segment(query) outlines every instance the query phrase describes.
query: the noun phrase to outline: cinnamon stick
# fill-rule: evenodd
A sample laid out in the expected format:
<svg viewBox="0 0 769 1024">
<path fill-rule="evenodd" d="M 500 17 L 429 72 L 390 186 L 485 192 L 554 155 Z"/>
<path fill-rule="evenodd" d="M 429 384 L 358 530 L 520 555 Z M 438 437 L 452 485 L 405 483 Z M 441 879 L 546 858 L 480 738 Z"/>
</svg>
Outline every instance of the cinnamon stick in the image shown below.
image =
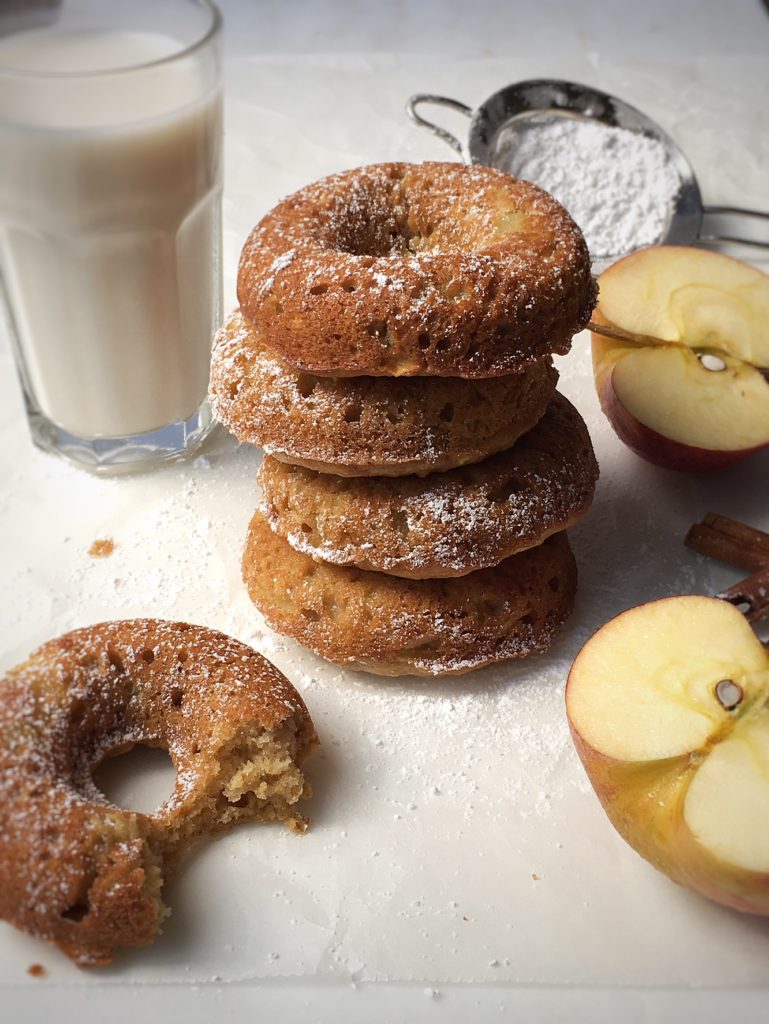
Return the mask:
<svg viewBox="0 0 769 1024">
<path fill-rule="evenodd" d="M 769 618 L 769 569 L 764 569 L 718 594 L 717 597 L 735 605 L 752 624 Z"/>
<path fill-rule="evenodd" d="M 715 513 L 708 513 L 702 522 L 691 527 L 684 541 L 685 545 L 696 552 L 753 572 L 769 567 L 769 534 L 740 522 Z"/>
</svg>

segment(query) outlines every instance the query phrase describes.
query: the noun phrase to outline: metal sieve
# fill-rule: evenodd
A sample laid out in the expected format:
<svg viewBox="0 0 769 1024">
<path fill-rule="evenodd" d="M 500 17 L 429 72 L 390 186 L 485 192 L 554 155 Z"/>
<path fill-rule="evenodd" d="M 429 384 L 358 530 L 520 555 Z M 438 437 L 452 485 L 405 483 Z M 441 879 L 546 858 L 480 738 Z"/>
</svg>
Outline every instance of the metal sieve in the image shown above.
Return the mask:
<svg viewBox="0 0 769 1024">
<path fill-rule="evenodd" d="M 532 121 L 559 117 L 579 118 L 640 133 L 658 141 L 664 148 L 680 183 L 667 223 L 656 244 L 745 245 L 769 251 L 769 212 L 722 206 L 704 206 L 694 170 L 677 143 L 645 114 L 614 96 L 578 83 L 547 79 L 536 79 L 512 84 L 494 94 L 475 110 L 460 101 L 437 95 L 416 93 L 407 101 L 406 110 L 411 120 L 440 138 L 453 148 L 466 163 L 483 164 L 510 172 L 516 145 L 522 130 L 532 130 Z M 467 141 L 463 143 L 449 131 L 422 116 L 416 108 L 426 104 L 448 107 L 470 118 Z M 601 254 L 601 262 L 608 262 L 608 254 Z M 613 258 L 625 255 L 615 252 Z"/>
</svg>

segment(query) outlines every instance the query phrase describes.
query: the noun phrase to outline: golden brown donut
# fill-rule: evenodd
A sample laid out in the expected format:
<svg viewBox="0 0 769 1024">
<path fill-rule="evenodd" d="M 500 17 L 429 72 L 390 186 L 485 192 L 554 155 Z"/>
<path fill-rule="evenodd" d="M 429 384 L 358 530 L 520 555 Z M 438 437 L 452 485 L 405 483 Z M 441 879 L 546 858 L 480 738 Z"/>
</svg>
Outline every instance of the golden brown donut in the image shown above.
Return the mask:
<svg viewBox="0 0 769 1024">
<path fill-rule="evenodd" d="M 332 662 L 381 675 L 445 676 L 462 674 L 488 664 L 548 650 L 554 635 L 572 609 L 576 586 L 576 565 L 565 534 L 555 534 L 541 545 L 506 559 L 496 566 L 453 579 L 413 580 L 315 561 L 294 549 L 272 531 L 258 510 L 250 522 L 243 558 L 243 575 L 250 598 L 273 629 L 289 636 Z"/>
<path fill-rule="evenodd" d="M 238 297 L 242 309 L 272 346 L 292 366 L 321 375 L 426 375 L 476 378 L 509 374 L 550 354 L 567 352 L 573 335 L 587 325 L 596 296 L 589 254 L 580 230 L 562 207 L 542 189 L 492 168 L 451 163 L 385 163 L 343 172 L 309 185 L 282 201 L 260 221 L 245 243 L 239 266 Z"/>
<path fill-rule="evenodd" d="M 471 382 L 456 378 L 323 378 L 295 371 L 270 351 L 238 310 L 230 315 L 214 341 L 209 395 L 217 418 L 241 441 L 262 445 L 275 458 L 342 476 L 392 476 L 425 473 L 474 462 L 510 446 L 538 421 L 546 409 L 558 377 L 549 359 L 532 365 L 516 375 Z"/>
<path fill-rule="evenodd" d="M 423 477 L 345 479 L 285 464 L 265 456 L 259 477 L 263 492 L 259 507 L 273 529 L 297 549 L 319 560 L 416 579 L 459 576 L 497 563 L 515 553 L 540 544 L 550 534 L 564 530 L 583 516 L 592 501 L 598 470 L 588 432 L 578 412 L 562 395 L 555 395 L 544 418 L 511 449 L 473 465 Z"/>
<path fill-rule="evenodd" d="M 286 678 L 254 650 L 222 633 L 184 623 L 139 619 L 104 623 L 73 631 L 45 644 L 0 681 L 0 916 L 28 933 L 55 944 L 80 966 L 108 964 L 117 948 L 142 946 L 154 940 L 168 911 L 161 900 L 164 863 L 174 862 L 195 839 L 225 831 L 241 820 L 279 820 L 301 831 L 307 824 L 294 805 L 306 792 L 300 765 L 318 741 L 305 705 Z M 137 744 L 167 748 L 178 775 L 171 798 L 152 816 L 123 809 L 110 804 L 93 782 L 93 770 L 105 759 Z"/>
</svg>

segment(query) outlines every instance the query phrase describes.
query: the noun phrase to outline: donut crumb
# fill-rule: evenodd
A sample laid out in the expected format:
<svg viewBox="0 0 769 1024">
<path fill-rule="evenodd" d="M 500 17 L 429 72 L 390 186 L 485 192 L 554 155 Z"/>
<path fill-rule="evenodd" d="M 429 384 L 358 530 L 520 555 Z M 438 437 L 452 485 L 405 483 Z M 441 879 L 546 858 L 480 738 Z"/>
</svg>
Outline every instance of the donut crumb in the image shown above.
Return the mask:
<svg viewBox="0 0 769 1024">
<path fill-rule="evenodd" d="M 114 551 L 115 547 L 115 543 L 113 539 L 109 537 L 95 539 L 92 543 L 88 550 L 89 557 L 98 558 L 105 558 L 110 556 Z"/>
<path fill-rule="evenodd" d="M 27 973 L 31 976 L 37 978 L 43 977 L 47 975 L 47 971 L 45 967 L 38 963 L 33 963 L 27 969 Z"/>
</svg>

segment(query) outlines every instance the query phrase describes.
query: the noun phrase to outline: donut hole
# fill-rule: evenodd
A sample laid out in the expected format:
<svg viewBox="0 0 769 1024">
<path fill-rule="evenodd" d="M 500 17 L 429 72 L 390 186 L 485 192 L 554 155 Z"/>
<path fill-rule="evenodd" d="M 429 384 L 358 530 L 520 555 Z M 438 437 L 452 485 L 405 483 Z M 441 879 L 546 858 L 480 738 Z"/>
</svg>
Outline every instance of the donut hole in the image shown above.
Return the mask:
<svg viewBox="0 0 769 1024">
<path fill-rule="evenodd" d="M 487 599 L 481 603 L 481 610 L 483 615 L 495 618 L 505 613 L 507 609 L 505 602 L 499 600 Z"/>
<path fill-rule="evenodd" d="M 322 606 L 324 616 L 335 622 L 338 617 L 340 610 L 335 594 L 325 589 L 322 594 Z"/>
<path fill-rule="evenodd" d="M 93 782 L 109 802 L 121 808 L 146 814 L 152 814 L 172 795 L 176 781 L 176 773 L 168 753 L 165 749 L 147 744 L 136 744 L 128 750 L 120 748 L 113 754 L 108 753 L 105 758 L 93 771 Z"/>
<path fill-rule="evenodd" d="M 525 615 L 519 620 L 521 625 L 533 628 L 536 626 L 538 619 L 537 614 L 530 612 Z"/>
<path fill-rule="evenodd" d="M 313 393 L 317 385 L 317 379 L 307 374 L 299 374 L 297 378 L 296 387 L 299 394 L 305 399 L 310 397 Z"/>
<path fill-rule="evenodd" d="M 406 252 L 408 248 L 407 228 L 400 226 L 394 212 L 383 207 L 381 199 L 365 194 L 350 196 L 345 208 L 337 210 L 332 234 L 327 243 L 336 251 L 364 258 L 364 266 L 376 258 Z"/>
<path fill-rule="evenodd" d="M 454 418 L 454 407 L 453 403 L 446 403 L 440 411 L 439 418 L 445 422 L 452 422 Z"/>
<path fill-rule="evenodd" d="M 423 658 L 432 660 L 440 651 L 442 644 L 441 639 L 432 639 L 428 640 L 418 640 L 403 646 L 402 650 L 409 653 L 411 656 L 409 660 L 415 662 L 419 659 Z"/>
<path fill-rule="evenodd" d="M 417 343 L 420 350 L 424 352 L 430 348 L 431 340 L 430 336 L 427 332 L 423 332 L 418 335 Z"/>
<path fill-rule="evenodd" d="M 140 655 L 141 659 L 148 665 L 152 665 L 155 659 L 155 654 L 153 650 L 149 648 L 141 649 Z"/>
<path fill-rule="evenodd" d="M 475 340 L 466 346 L 464 353 L 464 360 L 470 364 L 479 360 L 481 353 L 481 345 L 479 341 Z"/>
<path fill-rule="evenodd" d="M 346 292 L 351 294 L 355 292 L 357 288 L 357 282 L 353 279 L 349 278 L 342 282 L 342 289 Z"/>
<path fill-rule="evenodd" d="M 405 512 L 399 508 L 393 511 L 391 518 L 393 528 L 397 534 L 404 538 L 408 536 L 410 529 L 408 519 Z"/>
<path fill-rule="evenodd" d="M 107 656 L 109 663 L 118 673 L 122 673 L 125 671 L 125 667 L 123 659 L 112 643 L 107 646 Z"/>
<path fill-rule="evenodd" d="M 502 504 L 510 500 L 513 495 L 519 492 L 522 486 L 522 482 L 515 476 L 511 476 L 497 484 L 489 490 L 488 495 L 489 501 L 495 504 Z"/>
<path fill-rule="evenodd" d="M 362 406 L 358 403 L 350 403 L 344 409 L 342 415 L 344 422 L 349 423 L 355 423 L 359 422 L 362 414 Z"/>
<path fill-rule="evenodd" d="M 387 337 L 388 326 L 386 321 L 380 320 L 368 324 L 366 327 L 366 332 L 370 337 L 381 340 Z"/>
<path fill-rule="evenodd" d="M 314 623 L 320 621 L 320 614 L 314 609 L 304 607 L 300 609 L 301 616 L 309 622 L 313 622 Z"/>
<path fill-rule="evenodd" d="M 469 294 L 468 288 L 465 282 L 460 280 L 456 280 L 451 282 L 445 287 L 444 292 L 445 297 L 450 300 L 455 301 Z"/>
<path fill-rule="evenodd" d="M 170 696 L 170 701 L 173 707 L 179 709 L 182 705 L 184 697 L 184 690 L 178 687 L 174 687 L 171 691 Z"/>
<path fill-rule="evenodd" d="M 321 296 L 327 293 L 329 289 L 329 285 L 326 283 L 320 283 L 313 286 L 309 289 L 310 294 L 314 296 Z"/>
<path fill-rule="evenodd" d="M 79 900 L 61 912 L 60 916 L 65 919 L 77 923 L 82 922 L 89 912 L 89 907 L 86 901 Z"/>
<path fill-rule="evenodd" d="M 82 724 L 86 716 L 88 709 L 88 703 L 80 698 L 75 698 L 71 705 L 69 718 L 71 726 L 76 727 Z"/>
</svg>

